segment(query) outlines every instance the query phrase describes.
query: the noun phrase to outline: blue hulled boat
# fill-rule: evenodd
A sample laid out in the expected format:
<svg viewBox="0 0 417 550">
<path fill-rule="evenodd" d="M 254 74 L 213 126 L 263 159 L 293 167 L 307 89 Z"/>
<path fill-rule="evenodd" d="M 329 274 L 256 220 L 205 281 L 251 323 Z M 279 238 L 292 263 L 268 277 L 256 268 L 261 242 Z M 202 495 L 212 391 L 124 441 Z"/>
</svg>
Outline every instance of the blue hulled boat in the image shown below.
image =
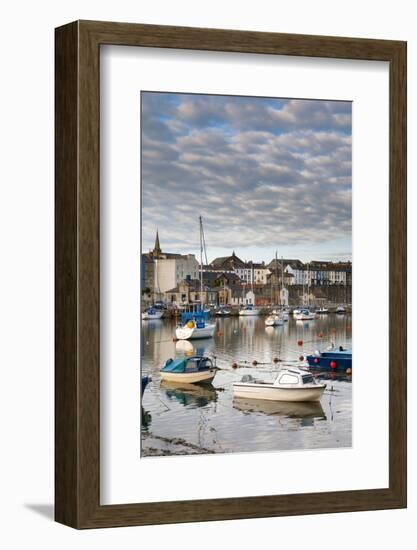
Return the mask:
<svg viewBox="0 0 417 550">
<path fill-rule="evenodd" d="M 143 396 L 145 389 L 148 384 L 152 379 L 150 376 L 141 376 L 141 396 Z"/>
<path fill-rule="evenodd" d="M 323 351 L 325 352 L 316 352 L 315 354 L 309 355 L 306 358 L 310 367 L 316 368 L 321 370 L 338 371 L 345 371 L 348 369 L 352 369 L 352 348 L 344 349 L 341 345 L 339 348 Z"/>
</svg>

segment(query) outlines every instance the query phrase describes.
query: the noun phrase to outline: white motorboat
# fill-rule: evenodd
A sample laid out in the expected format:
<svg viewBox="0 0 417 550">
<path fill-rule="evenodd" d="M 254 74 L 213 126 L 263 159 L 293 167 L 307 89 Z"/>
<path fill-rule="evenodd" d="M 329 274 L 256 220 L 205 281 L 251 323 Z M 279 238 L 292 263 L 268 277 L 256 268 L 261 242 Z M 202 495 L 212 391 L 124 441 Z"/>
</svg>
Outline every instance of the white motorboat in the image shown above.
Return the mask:
<svg viewBox="0 0 417 550">
<path fill-rule="evenodd" d="M 142 320 L 154 320 L 161 319 L 164 313 L 164 309 L 157 309 L 153 307 L 151 307 L 142 313 Z"/>
<path fill-rule="evenodd" d="M 302 321 L 309 320 L 314 320 L 316 316 L 316 313 L 312 312 L 308 309 L 302 309 L 300 313 L 294 314 L 295 319 L 298 320 Z"/>
<path fill-rule="evenodd" d="M 292 312 L 294 316 L 300 314 L 302 310 L 302 308 L 301 307 L 298 307 L 294 308 Z"/>
<path fill-rule="evenodd" d="M 259 315 L 260 311 L 259 309 L 255 308 L 254 308 L 252 304 L 249 304 L 243 308 L 239 311 L 239 316 L 254 316 Z"/>
<path fill-rule="evenodd" d="M 330 311 L 326 308 L 325 308 L 322 307 L 317 310 L 316 309 L 316 314 L 323 315 L 330 313 L 328 312 Z"/>
<path fill-rule="evenodd" d="M 344 307 L 342 306 L 338 306 L 336 309 L 336 314 L 345 314 L 346 311 Z"/>
<path fill-rule="evenodd" d="M 226 316 L 230 315 L 230 310 L 227 309 L 223 307 L 221 307 L 216 311 L 215 315 L 218 316 Z"/>
<path fill-rule="evenodd" d="M 293 368 L 285 368 L 279 371 L 276 380 L 272 383 L 258 380 L 249 375 L 245 375 L 240 382 L 233 383 L 234 397 L 279 401 L 302 402 L 314 402 L 319 401 L 326 387 L 326 384 L 318 383 L 310 372 L 306 370 L 295 367 Z"/>
<path fill-rule="evenodd" d="M 278 315 L 269 315 L 265 320 L 265 325 L 268 326 L 283 326 L 284 324 L 284 320 Z"/>
</svg>

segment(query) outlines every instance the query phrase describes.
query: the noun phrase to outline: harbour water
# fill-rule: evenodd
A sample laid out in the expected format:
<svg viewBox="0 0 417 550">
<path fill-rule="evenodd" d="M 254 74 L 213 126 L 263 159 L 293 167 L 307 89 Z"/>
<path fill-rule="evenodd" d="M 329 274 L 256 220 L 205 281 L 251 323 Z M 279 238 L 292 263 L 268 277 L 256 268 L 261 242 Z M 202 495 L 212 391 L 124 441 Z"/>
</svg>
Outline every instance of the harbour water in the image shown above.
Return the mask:
<svg viewBox="0 0 417 550">
<path fill-rule="evenodd" d="M 330 314 L 311 321 L 295 321 L 292 317 L 283 327 L 265 327 L 265 316 L 215 318 L 216 330 L 214 338 L 174 342 L 175 320 L 142 321 L 142 375 L 152 375 L 152 380 L 145 390 L 141 405 L 141 456 L 161 456 L 187 454 L 246 452 L 350 447 L 352 442 L 352 375 L 331 373 L 323 374 L 327 387 L 320 403 L 289 403 L 234 399 L 232 384 L 246 374 L 272 381 L 281 365 L 307 365 L 299 359 L 316 350 L 323 350 L 331 343 L 351 347 L 351 315 Z M 181 386 L 160 382 L 159 369 L 168 358 L 196 355 L 215 356 L 219 370 L 211 386 L 185 385 Z M 238 368 L 231 368 L 237 362 Z"/>
</svg>

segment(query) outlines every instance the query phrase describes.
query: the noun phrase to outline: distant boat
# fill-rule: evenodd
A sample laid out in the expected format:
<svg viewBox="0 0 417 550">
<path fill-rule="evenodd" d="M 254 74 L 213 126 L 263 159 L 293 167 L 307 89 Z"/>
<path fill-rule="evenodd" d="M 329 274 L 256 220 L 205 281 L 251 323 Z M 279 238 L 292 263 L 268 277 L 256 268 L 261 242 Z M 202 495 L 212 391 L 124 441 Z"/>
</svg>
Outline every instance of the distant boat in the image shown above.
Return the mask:
<svg viewBox="0 0 417 550">
<path fill-rule="evenodd" d="M 284 321 L 280 316 L 276 315 L 269 315 L 265 320 L 265 325 L 268 326 L 282 326 L 284 325 Z"/>
<path fill-rule="evenodd" d="M 322 370 L 337 371 L 345 371 L 348 369 L 352 369 L 352 348 L 343 348 L 341 345 L 339 348 L 327 350 L 323 352 L 317 351 L 313 354 L 307 356 L 306 358 L 310 367 L 318 368 Z"/>
<path fill-rule="evenodd" d="M 289 320 L 289 315 L 288 311 L 284 309 L 282 310 L 277 309 L 273 309 L 272 311 L 272 315 L 279 315 L 281 319 L 285 322 L 288 322 Z"/>
<path fill-rule="evenodd" d="M 255 308 L 254 307 L 252 304 L 249 304 L 247 305 L 239 311 L 239 316 L 254 316 L 259 315 L 260 311 L 259 309 Z"/>
<path fill-rule="evenodd" d="M 345 314 L 346 311 L 344 307 L 342 306 L 338 306 L 336 309 L 336 314 Z"/>
<path fill-rule="evenodd" d="M 146 387 L 152 379 L 150 376 L 141 376 L 141 395 L 142 397 L 146 388 Z"/>
<path fill-rule="evenodd" d="M 216 316 L 226 316 L 230 315 L 230 311 L 223 307 L 220 307 L 215 313 Z"/>
<path fill-rule="evenodd" d="M 294 308 L 292 312 L 294 316 L 301 313 L 302 309 L 301 307 L 297 306 L 298 307 Z"/>
<path fill-rule="evenodd" d="M 160 370 L 161 380 L 171 382 L 191 384 L 204 383 L 211 383 L 215 376 L 217 369 L 210 358 L 203 356 L 194 356 L 188 358 L 168 359 L 165 364 Z"/>
<path fill-rule="evenodd" d="M 154 320 L 161 319 L 164 313 L 164 309 L 158 309 L 154 307 L 151 307 L 142 313 L 142 320 Z"/>
<path fill-rule="evenodd" d="M 329 310 L 327 308 L 323 308 L 323 307 L 316 310 L 316 314 L 324 315 L 329 313 Z"/>
<path fill-rule="evenodd" d="M 317 383 L 313 375 L 305 370 L 295 367 L 280 370 L 276 379 L 273 383 L 266 382 L 258 380 L 249 375 L 245 375 L 240 382 L 233 383 L 234 397 L 279 401 L 302 402 L 314 402 L 319 401 L 326 387 L 326 384 Z"/>
<path fill-rule="evenodd" d="M 316 316 L 316 314 L 308 309 L 302 309 L 300 313 L 298 313 L 294 314 L 295 319 L 298 320 L 302 321 L 309 320 L 314 320 Z"/>
</svg>

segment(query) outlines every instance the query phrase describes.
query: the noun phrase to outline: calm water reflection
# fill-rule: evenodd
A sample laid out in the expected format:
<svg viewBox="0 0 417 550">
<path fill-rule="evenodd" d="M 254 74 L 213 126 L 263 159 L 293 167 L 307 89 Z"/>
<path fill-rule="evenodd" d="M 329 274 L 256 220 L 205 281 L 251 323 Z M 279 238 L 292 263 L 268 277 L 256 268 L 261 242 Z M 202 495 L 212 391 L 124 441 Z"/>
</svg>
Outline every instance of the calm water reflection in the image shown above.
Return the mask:
<svg viewBox="0 0 417 550">
<path fill-rule="evenodd" d="M 319 403 L 285 403 L 233 398 L 232 383 L 248 373 L 267 380 L 274 380 L 279 365 L 273 364 L 273 358 L 277 357 L 290 364 L 299 364 L 299 358 L 317 349 L 324 349 L 332 341 L 337 345 L 351 345 L 351 315 L 328 315 L 310 322 L 298 322 L 292 319 L 282 327 L 264 327 L 264 317 L 236 317 L 216 319 L 216 331 L 214 339 L 172 342 L 176 324 L 172 320 L 142 321 L 142 374 L 150 374 L 153 379 L 146 389 L 142 404 L 142 456 L 184 454 L 346 447 L 351 446 L 352 385 L 350 376 L 327 374 L 327 389 Z M 217 365 L 221 370 L 217 373 L 212 386 L 178 385 L 160 381 L 159 368 L 166 359 L 192 354 L 203 354 L 217 357 Z M 240 364 L 238 369 L 232 369 L 232 362 Z M 253 359 L 259 363 L 256 367 L 252 366 Z"/>
</svg>

